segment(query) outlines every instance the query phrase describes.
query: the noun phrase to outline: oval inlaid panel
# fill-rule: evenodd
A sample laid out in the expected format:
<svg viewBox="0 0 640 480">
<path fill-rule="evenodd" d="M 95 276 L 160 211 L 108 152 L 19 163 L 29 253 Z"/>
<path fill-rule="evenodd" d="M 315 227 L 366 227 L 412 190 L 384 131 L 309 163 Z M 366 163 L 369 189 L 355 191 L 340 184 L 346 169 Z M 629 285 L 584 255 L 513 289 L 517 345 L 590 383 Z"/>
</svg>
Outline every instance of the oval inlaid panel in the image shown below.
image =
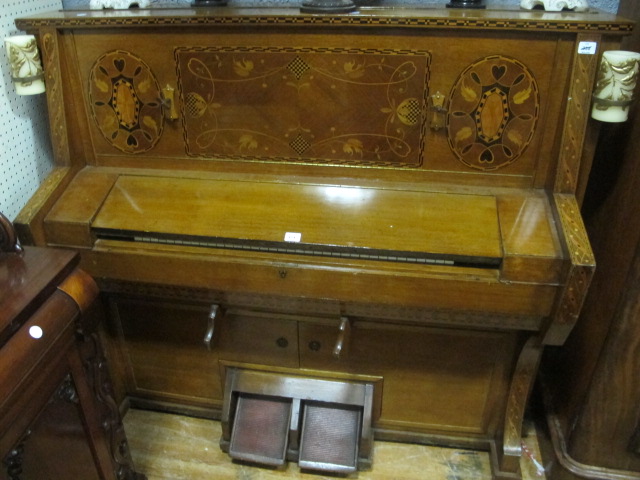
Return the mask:
<svg viewBox="0 0 640 480">
<path fill-rule="evenodd" d="M 469 66 L 458 78 L 451 91 L 447 126 L 448 138 L 451 149 L 464 164 L 472 168 L 484 170 L 494 170 L 510 164 L 517 160 L 529 144 L 534 133 L 539 114 L 539 95 L 537 83 L 526 66 L 514 59 L 496 55 L 484 58 Z"/>
<path fill-rule="evenodd" d="M 100 131 L 106 140 L 117 149 L 127 153 L 140 153 L 150 150 L 158 141 L 162 133 L 164 122 L 159 84 L 150 69 L 140 58 L 126 51 L 112 51 L 99 58 L 90 70 L 89 85 L 89 96 L 94 119 Z"/>
</svg>

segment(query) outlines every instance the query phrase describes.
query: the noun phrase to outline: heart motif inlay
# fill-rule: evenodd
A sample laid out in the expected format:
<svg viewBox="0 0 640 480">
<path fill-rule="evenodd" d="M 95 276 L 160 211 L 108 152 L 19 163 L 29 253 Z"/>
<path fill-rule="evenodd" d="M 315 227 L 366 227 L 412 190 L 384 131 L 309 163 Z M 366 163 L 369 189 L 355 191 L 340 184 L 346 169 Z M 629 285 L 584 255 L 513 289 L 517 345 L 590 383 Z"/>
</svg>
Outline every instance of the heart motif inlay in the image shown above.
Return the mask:
<svg viewBox="0 0 640 480">
<path fill-rule="evenodd" d="M 501 66 L 497 66 L 497 65 L 492 67 L 492 73 L 495 79 L 498 80 L 503 76 L 506 72 L 507 67 L 503 65 Z"/>
</svg>

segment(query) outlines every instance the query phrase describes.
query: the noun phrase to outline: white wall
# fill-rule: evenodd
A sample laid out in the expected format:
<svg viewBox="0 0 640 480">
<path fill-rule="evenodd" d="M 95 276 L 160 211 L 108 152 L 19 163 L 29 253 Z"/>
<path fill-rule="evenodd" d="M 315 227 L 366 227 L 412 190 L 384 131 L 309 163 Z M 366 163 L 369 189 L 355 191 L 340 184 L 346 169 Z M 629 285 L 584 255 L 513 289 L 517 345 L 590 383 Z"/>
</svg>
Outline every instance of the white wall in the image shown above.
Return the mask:
<svg viewBox="0 0 640 480">
<path fill-rule="evenodd" d="M 0 69 L 2 76 L 0 83 L 0 155 L 0 211 L 12 221 L 48 173 L 52 166 L 52 157 L 49 137 L 45 95 L 23 96 L 16 95 L 11 79 L 4 43 L 0 48 Z M 14 24 L 14 18 L 62 8 L 61 0 L 3 0 L 0 5 L 0 30 L 2 38 L 19 33 Z"/>
</svg>

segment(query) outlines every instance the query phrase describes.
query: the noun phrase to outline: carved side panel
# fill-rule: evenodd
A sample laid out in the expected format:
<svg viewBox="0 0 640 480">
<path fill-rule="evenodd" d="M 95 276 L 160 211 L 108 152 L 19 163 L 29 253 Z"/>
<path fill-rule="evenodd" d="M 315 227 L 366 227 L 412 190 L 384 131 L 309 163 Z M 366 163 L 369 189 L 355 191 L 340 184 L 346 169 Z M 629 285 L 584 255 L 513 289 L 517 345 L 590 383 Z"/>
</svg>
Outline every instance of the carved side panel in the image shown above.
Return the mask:
<svg viewBox="0 0 640 480">
<path fill-rule="evenodd" d="M 42 34 L 42 50 L 43 64 L 45 75 L 45 83 L 47 91 L 47 103 L 49 114 L 49 121 L 54 159 L 57 165 L 63 166 L 70 164 L 70 153 L 65 112 L 65 103 L 63 95 L 62 82 L 62 76 L 60 62 L 60 51 L 59 38 L 57 30 L 52 28 L 45 28 Z"/>
<path fill-rule="evenodd" d="M 531 141 L 538 120 L 540 105 L 538 86 L 533 76 L 526 66 L 514 59 L 497 55 L 484 58 L 469 66 L 456 81 L 451 91 L 447 128 L 450 148 L 460 161 L 471 168 L 487 171 L 499 169 L 513 163 L 519 158 Z"/>
<path fill-rule="evenodd" d="M 562 193 L 575 193 L 578 182 L 580 165 L 587 123 L 589 119 L 592 89 L 596 73 L 598 56 L 593 54 L 582 54 L 576 46 L 573 63 L 574 65 L 569 86 L 568 99 L 559 156 L 559 160 L 554 191 Z M 587 35 L 580 34 L 577 39 L 577 43 L 584 41 L 599 42 L 601 36 Z"/>
<path fill-rule="evenodd" d="M 22 477 L 26 451 L 29 447 L 29 439 L 32 438 L 32 429 L 38 430 L 36 423 L 39 421 L 36 418 L 36 422 L 29 427 L 24 433 L 18 443 L 7 453 L 2 462 L 6 470 L 7 476 L 9 480 L 21 480 Z M 77 392 L 74 384 L 71 375 L 67 374 L 62 381 L 49 400 L 48 405 L 57 401 L 61 401 L 75 404 L 79 403 Z M 32 462 L 37 460 L 32 453 L 31 458 Z"/>
<path fill-rule="evenodd" d="M 251 47 L 177 48 L 175 54 L 178 72 L 187 154 L 198 157 L 266 161 L 315 163 L 362 166 L 418 167 L 422 162 L 430 56 L 429 52 L 363 49 Z"/>
<path fill-rule="evenodd" d="M 82 345 L 84 366 L 102 414 L 102 425 L 109 445 L 116 478 L 120 480 L 146 480 L 146 476 L 135 471 L 118 406 L 114 398 L 114 394 L 105 356 L 97 333 L 88 333 L 83 331 L 82 325 L 78 325 L 78 334 L 84 340 Z"/>
<path fill-rule="evenodd" d="M 89 95 L 93 117 L 104 138 L 114 147 L 126 153 L 141 153 L 152 149 L 162 135 L 164 124 L 160 88 L 156 78 L 147 64 L 143 60 L 131 53 L 119 50 L 107 53 L 98 59 L 91 68 L 89 80 Z"/>
</svg>

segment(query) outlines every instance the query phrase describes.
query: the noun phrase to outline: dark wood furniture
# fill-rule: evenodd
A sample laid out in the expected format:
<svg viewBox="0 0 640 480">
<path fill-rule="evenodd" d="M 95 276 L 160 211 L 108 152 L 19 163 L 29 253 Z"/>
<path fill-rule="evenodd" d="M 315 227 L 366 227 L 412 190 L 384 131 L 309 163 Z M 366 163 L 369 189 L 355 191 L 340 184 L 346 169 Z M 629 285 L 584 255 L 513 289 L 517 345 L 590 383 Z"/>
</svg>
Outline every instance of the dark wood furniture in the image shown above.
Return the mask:
<svg viewBox="0 0 640 480">
<path fill-rule="evenodd" d="M 554 480 L 573 480 L 585 478 L 613 478 L 621 480 L 640 479 L 640 352 L 637 345 L 640 334 L 639 310 L 640 240 L 640 219 L 637 206 L 640 199 L 638 172 L 640 165 L 640 119 L 637 101 L 632 108 L 629 123 L 605 126 L 601 132 L 591 180 L 584 202 L 585 221 L 598 263 L 598 268 L 577 327 L 563 348 L 551 353 L 545 365 L 549 427 L 555 450 L 545 463 L 553 466 L 547 477 Z M 619 11 L 630 19 L 640 20 L 640 4 L 631 0 L 621 0 Z M 625 50 L 640 51 L 640 32 L 636 31 L 622 43 Z"/>
<path fill-rule="evenodd" d="M 110 302 L 108 341 L 119 398 L 142 405 L 238 420 L 234 412 L 248 391 L 231 391 L 229 385 L 252 384 L 250 393 L 281 391 L 273 386 L 345 381 L 372 393 L 361 420 L 370 421 L 375 437 L 490 449 L 496 478 L 518 477 L 523 414 L 544 345 L 562 345 L 576 322 L 595 264 L 578 208 L 593 153 L 588 119 L 591 93 L 600 51 L 616 46 L 633 24 L 604 12 L 548 13 L 514 10 L 403 9 L 367 8 L 350 15 L 308 15 L 293 9 L 225 9 L 55 13 L 17 20 L 18 27 L 38 35 L 45 65 L 56 168 L 17 219 L 21 235 L 27 242 L 78 248 L 84 268 L 95 277 Z M 291 404 L 287 458 L 297 458 L 298 433 L 306 399 L 283 394 Z"/>
<path fill-rule="evenodd" d="M 13 480 L 123 479 L 140 480 L 146 478 L 133 470 L 125 436 L 96 331 L 95 302 L 98 288 L 90 277 L 77 268 L 79 257 L 74 252 L 26 246 L 22 252 L 15 251 L 15 233 L 10 233 L 8 221 L 0 224 L 0 238 L 14 239 L 5 243 L 0 253 L 0 388 L 3 393 L 0 402 L 0 453 L 2 460 L 0 479 Z"/>
</svg>

